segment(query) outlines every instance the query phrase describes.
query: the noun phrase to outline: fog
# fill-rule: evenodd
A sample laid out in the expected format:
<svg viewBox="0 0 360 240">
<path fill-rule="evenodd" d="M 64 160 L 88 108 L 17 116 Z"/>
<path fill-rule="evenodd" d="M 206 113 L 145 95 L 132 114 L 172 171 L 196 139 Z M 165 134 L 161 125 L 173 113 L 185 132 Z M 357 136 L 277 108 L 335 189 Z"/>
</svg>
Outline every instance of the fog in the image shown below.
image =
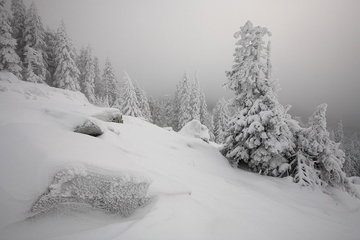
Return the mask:
<svg viewBox="0 0 360 240">
<path fill-rule="evenodd" d="M 272 61 L 274 69 L 273 74 L 278 80 L 282 90 L 278 92 L 280 102 L 284 105 L 289 104 L 293 106 L 290 113 L 295 116 L 301 116 L 304 123 L 320 103 L 328 103 L 327 119 L 330 127 L 337 128 L 336 124 L 342 119 L 346 132 L 360 131 L 360 97 L 358 93 L 360 89 L 360 19 L 359 15 L 360 1 L 356 0 L 335 1 L 331 0 L 272 1 L 186 0 L 177 1 L 161 0 L 138 1 L 92 0 L 35 0 L 44 25 L 56 30 L 63 18 L 67 26 L 68 33 L 77 49 L 90 44 L 93 48 L 93 54 L 98 57 L 102 68 L 107 57 L 109 57 L 116 72 L 118 80 L 122 81 L 124 70 L 145 89 L 149 95 L 159 98 L 165 94 L 173 94 L 177 83 L 182 77 L 185 70 L 191 79 L 197 70 L 201 85 L 204 89 L 209 107 L 213 106 L 220 97 L 232 98 L 233 93 L 222 88 L 222 84 L 226 81 L 225 71 L 231 69 L 235 44 L 234 34 L 248 19 L 256 26 L 267 27 L 272 33 L 272 37 L 265 38 L 272 41 Z M 33 0 L 24 0 L 28 7 Z"/>
</svg>

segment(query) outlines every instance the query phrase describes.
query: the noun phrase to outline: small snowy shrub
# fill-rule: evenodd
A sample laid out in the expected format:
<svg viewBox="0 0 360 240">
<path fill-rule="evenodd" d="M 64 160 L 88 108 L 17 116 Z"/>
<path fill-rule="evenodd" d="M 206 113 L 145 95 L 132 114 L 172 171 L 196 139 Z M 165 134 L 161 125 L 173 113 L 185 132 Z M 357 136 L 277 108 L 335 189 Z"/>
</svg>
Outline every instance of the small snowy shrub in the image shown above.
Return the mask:
<svg viewBox="0 0 360 240">
<path fill-rule="evenodd" d="M 86 168 L 78 167 L 72 167 L 63 169 L 57 172 L 53 178 L 51 185 L 47 189 L 31 207 L 30 213 L 37 215 L 45 213 L 65 207 L 71 207 L 75 205 L 82 204 L 91 208 L 113 214 L 119 214 L 125 217 L 130 216 L 136 209 L 145 205 L 151 199 L 147 194 L 150 183 L 149 179 L 132 175 L 127 173 L 119 174 L 105 174 L 99 171 L 90 170 Z"/>
</svg>

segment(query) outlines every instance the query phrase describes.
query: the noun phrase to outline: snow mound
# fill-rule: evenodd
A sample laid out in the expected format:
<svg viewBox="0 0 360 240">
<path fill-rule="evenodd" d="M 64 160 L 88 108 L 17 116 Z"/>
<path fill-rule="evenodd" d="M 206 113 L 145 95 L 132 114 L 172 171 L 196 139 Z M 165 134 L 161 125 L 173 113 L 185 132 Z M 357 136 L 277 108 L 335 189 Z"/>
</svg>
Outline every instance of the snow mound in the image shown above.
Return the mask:
<svg viewBox="0 0 360 240">
<path fill-rule="evenodd" d="M 194 119 L 186 124 L 179 132 L 181 134 L 185 136 L 196 137 L 194 138 L 199 138 L 207 142 L 209 141 L 210 137 L 209 131 L 207 127 L 204 125 L 200 123 L 200 121 Z"/>
</svg>

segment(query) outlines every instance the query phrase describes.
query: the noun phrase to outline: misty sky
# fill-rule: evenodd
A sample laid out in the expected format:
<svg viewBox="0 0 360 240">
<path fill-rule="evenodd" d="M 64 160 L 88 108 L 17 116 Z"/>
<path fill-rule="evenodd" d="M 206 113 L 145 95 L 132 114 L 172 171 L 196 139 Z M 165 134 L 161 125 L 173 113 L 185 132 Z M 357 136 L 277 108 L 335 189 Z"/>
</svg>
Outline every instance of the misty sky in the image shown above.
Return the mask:
<svg viewBox="0 0 360 240">
<path fill-rule="evenodd" d="M 106 58 L 110 58 L 118 79 L 122 81 L 124 70 L 154 97 L 160 97 L 166 94 L 174 95 L 175 87 L 186 70 L 192 80 L 196 69 L 210 107 L 221 97 L 232 98 L 232 92 L 223 89 L 222 84 L 226 81 L 225 71 L 231 69 L 235 44 L 233 34 L 250 19 L 254 25 L 266 27 L 272 32 L 272 37 L 265 39 L 272 41 L 272 51 L 273 75 L 278 79 L 282 90 L 278 92 L 279 100 L 283 105 L 290 104 L 294 107 L 289 113 L 302 117 L 304 123 L 320 103 L 328 103 L 327 117 L 329 126 L 335 128 L 337 123 L 342 119 L 346 131 L 360 131 L 360 60 L 360 0 L 283 0 L 261 1 L 251 0 L 245 1 L 211 0 L 130 0 L 126 1 L 114 0 L 35 0 L 44 25 L 56 30 L 63 18 L 67 26 L 68 33 L 77 49 L 90 44 L 93 48 L 93 54 L 98 56 L 102 69 Z M 32 0 L 23 0 L 28 7 Z M 8 7 L 11 0 L 7 0 Z"/>
</svg>

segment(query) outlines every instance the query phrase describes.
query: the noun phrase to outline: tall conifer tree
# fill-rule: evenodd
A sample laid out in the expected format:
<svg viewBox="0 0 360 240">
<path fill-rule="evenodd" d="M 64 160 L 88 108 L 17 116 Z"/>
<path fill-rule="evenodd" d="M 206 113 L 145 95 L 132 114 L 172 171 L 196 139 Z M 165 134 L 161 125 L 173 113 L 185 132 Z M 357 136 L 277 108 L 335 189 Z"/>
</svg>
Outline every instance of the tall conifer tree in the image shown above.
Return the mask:
<svg viewBox="0 0 360 240">
<path fill-rule="evenodd" d="M 80 91 L 80 87 L 78 78 L 80 73 L 75 63 L 76 54 L 73 46 L 67 34 L 66 29 L 65 23 L 62 21 L 57 31 L 56 38 L 57 38 L 56 53 L 56 60 L 57 66 L 54 75 L 54 80 L 53 85 L 58 88 L 67 89 L 75 91 Z"/>
<path fill-rule="evenodd" d="M 0 0 L 0 57 L 0 70 L 7 70 L 11 72 L 20 79 L 22 79 L 21 70 L 21 64 L 20 59 L 18 55 L 15 50 L 16 48 L 16 41 L 13 37 L 12 28 L 9 21 L 9 15 L 5 8 L 5 0 Z"/>
</svg>

